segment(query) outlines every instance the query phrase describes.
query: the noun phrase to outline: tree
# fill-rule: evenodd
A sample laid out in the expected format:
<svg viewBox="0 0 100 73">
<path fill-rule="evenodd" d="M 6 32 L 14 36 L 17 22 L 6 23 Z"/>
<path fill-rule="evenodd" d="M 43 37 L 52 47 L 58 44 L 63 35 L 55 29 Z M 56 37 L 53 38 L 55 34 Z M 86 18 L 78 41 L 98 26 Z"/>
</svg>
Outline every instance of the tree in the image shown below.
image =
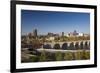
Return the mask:
<svg viewBox="0 0 100 73">
<path fill-rule="evenodd" d="M 31 56 L 29 60 L 32 62 L 38 62 L 39 61 L 39 57 L 34 55 L 32 56 Z"/>
<path fill-rule="evenodd" d="M 44 51 L 42 51 L 39 59 L 41 63 L 42 62 L 47 60 L 46 56 L 46 52 Z"/>
<path fill-rule="evenodd" d="M 65 60 L 73 60 L 74 59 L 73 54 L 72 52 L 67 52 L 66 54 L 65 52 L 64 59 Z"/>
<path fill-rule="evenodd" d="M 34 42 L 32 44 L 33 48 L 36 49 L 41 48 L 42 44 L 39 40 L 34 40 Z"/>
<path fill-rule="evenodd" d="M 32 45 L 27 45 L 29 49 L 27 50 L 32 51 L 33 51 L 33 49 Z"/>
<path fill-rule="evenodd" d="M 83 60 L 86 59 L 90 59 L 90 51 L 86 51 L 84 50 L 81 52 L 81 56 Z"/>
<path fill-rule="evenodd" d="M 85 51 L 87 50 L 81 50 L 83 51 L 76 50 L 78 51 L 74 53 L 75 56 L 75 60 L 83 60 L 90 59 L 90 52 Z"/>
<path fill-rule="evenodd" d="M 82 59 L 81 55 L 82 56 L 80 51 L 78 49 L 77 52 L 74 53 L 75 57 L 75 60 L 81 60 Z"/>
<path fill-rule="evenodd" d="M 61 52 L 56 52 L 55 55 L 55 59 L 56 61 L 60 61 L 63 60 L 63 57 Z"/>
</svg>

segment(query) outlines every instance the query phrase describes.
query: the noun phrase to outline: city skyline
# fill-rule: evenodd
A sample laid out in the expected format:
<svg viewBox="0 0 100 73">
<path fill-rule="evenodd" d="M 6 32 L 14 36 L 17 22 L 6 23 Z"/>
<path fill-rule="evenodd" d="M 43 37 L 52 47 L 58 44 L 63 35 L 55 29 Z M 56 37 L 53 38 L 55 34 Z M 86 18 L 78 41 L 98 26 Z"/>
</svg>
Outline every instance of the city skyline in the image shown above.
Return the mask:
<svg viewBox="0 0 100 73">
<path fill-rule="evenodd" d="M 73 32 L 75 30 L 81 33 L 90 33 L 90 14 L 88 13 L 68 12 L 60 12 L 46 11 L 42 11 L 26 10 L 21 10 L 21 22 L 22 26 L 21 24 L 22 31 L 22 35 L 27 35 L 25 34 L 29 33 L 33 31 L 33 29 L 37 29 L 38 30 L 38 34 L 41 34 L 39 35 L 43 34 L 43 35 L 48 33 L 49 32 L 54 33 L 58 33 L 56 34 L 64 32 L 65 33 Z"/>
</svg>

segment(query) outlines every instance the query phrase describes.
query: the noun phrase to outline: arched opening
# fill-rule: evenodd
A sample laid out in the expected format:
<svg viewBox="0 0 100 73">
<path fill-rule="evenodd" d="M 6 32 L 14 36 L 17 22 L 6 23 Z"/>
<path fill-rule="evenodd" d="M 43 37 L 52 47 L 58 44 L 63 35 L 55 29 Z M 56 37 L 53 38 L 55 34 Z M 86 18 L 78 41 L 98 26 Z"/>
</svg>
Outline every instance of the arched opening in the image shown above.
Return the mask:
<svg viewBox="0 0 100 73">
<path fill-rule="evenodd" d="M 60 44 L 55 44 L 53 48 L 56 49 L 60 49 Z"/>
<path fill-rule="evenodd" d="M 84 47 L 83 42 L 81 42 L 80 45 L 80 49 L 83 49 Z"/>
<path fill-rule="evenodd" d="M 89 43 L 89 50 L 90 48 L 90 41 Z"/>
<path fill-rule="evenodd" d="M 68 48 L 68 44 L 66 43 L 65 42 L 62 46 L 62 47 L 63 50 L 67 50 Z"/>
<path fill-rule="evenodd" d="M 69 50 L 74 50 L 74 43 L 72 43 L 74 42 L 70 43 Z"/>
<path fill-rule="evenodd" d="M 50 44 L 47 44 L 42 46 L 44 47 L 42 48 L 47 49 L 51 49 L 52 48 Z"/>
<path fill-rule="evenodd" d="M 80 49 L 79 44 L 77 41 L 75 44 L 75 49 Z"/>
<path fill-rule="evenodd" d="M 88 42 L 85 42 L 85 49 L 89 49 L 89 45 Z"/>
</svg>

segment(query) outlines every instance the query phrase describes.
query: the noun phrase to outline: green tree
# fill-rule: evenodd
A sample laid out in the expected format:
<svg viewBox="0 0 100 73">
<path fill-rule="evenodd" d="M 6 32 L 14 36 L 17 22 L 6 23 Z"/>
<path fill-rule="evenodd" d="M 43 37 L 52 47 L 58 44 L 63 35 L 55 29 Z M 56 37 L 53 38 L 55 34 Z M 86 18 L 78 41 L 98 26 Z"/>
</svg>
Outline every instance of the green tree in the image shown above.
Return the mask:
<svg viewBox="0 0 100 73">
<path fill-rule="evenodd" d="M 30 61 L 33 62 L 38 62 L 39 60 L 38 56 L 33 55 L 33 56 L 30 57 Z"/>
<path fill-rule="evenodd" d="M 90 59 L 90 51 L 86 52 L 88 51 L 83 50 L 81 53 L 83 61 L 85 59 Z"/>
<path fill-rule="evenodd" d="M 55 55 L 55 59 L 56 61 L 60 61 L 63 60 L 63 57 L 61 52 L 56 52 Z"/>
<path fill-rule="evenodd" d="M 85 59 L 90 59 L 90 52 L 85 52 Z"/>
<path fill-rule="evenodd" d="M 65 52 L 64 59 L 65 60 L 73 60 L 74 59 L 73 54 L 72 52 L 67 52 L 66 54 Z"/>
<path fill-rule="evenodd" d="M 75 60 L 81 60 L 82 55 L 80 51 L 78 49 L 77 52 L 74 53 L 75 57 Z"/>
<path fill-rule="evenodd" d="M 46 53 L 45 51 L 42 51 L 39 59 L 41 61 L 46 61 L 47 60 Z"/>
</svg>

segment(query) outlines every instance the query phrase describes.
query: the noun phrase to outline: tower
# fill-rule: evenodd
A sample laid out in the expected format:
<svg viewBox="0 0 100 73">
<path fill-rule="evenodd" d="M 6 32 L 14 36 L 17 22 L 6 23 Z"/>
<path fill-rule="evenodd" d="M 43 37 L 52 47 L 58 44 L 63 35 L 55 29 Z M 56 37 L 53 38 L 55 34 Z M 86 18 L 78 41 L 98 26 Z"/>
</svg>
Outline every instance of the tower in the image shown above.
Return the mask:
<svg viewBox="0 0 100 73">
<path fill-rule="evenodd" d="M 64 32 L 62 32 L 62 38 L 64 36 Z"/>
<path fill-rule="evenodd" d="M 33 30 L 33 34 L 36 38 L 37 36 L 37 29 Z"/>
</svg>

